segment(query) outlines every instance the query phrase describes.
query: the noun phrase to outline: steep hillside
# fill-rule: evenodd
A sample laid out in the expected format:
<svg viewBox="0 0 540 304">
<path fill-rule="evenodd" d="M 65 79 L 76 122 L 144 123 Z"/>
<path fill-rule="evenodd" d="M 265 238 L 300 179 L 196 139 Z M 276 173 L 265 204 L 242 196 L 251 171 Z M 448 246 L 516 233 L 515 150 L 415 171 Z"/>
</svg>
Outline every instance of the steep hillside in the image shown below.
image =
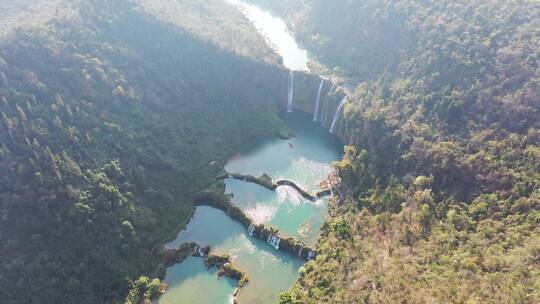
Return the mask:
<svg viewBox="0 0 540 304">
<path fill-rule="evenodd" d="M 158 276 L 165 271 L 151 250 L 186 222 L 194 210 L 189 197 L 209 185 L 237 146 L 262 136 L 277 134 L 284 127 L 276 115 L 284 73 L 277 67 L 253 62 L 247 58 L 272 53 L 259 45 L 260 53 L 235 53 L 235 48 L 222 48 L 213 40 L 201 39 L 197 33 L 178 27 L 146 13 L 135 1 L 72 1 L 70 18 L 53 17 L 44 23 L 23 24 L 14 34 L 4 37 L 0 47 L 0 295 L 3 303 L 122 303 L 132 281 L 141 275 Z M 245 21 L 230 18 L 231 26 Z"/>
<path fill-rule="evenodd" d="M 271 64 L 279 64 L 281 59 L 272 49 L 268 47 L 264 39 L 238 9 L 224 1 L 206 0 L 184 0 L 180 1 L 174 0 L 141 0 L 140 3 L 145 12 L 163 21 L 192 33 L 203 40 L 211 42 L 220 48 L 232 51 L 236 53 L 254 60 Z"/>
<path fill-rule="evenodd" d="M 67 0 L 20 0 L 16 1 L 6 0 L 0 0 L 0 40 L 4 40 L 15 35 L 17 30 L 24 28 L 43 26 L 55 20 L 62 20 L 73 19 L 77 17 L 77 12 Z"/>
<path fill-rule="evenodd" d="M 540 302 L 540 92 L 540 69 L 538 63 L 540 51 L 540 6 L 534 1 L 352 1 L 320 1 L 303 2 L 301 9 L 285 10 L 305 44 L 311 48 L 317 58 L 358 84 L 344 107 L 344 120 L 337 132 L 350 144 L 344 160 L 336 164 L 345 187 L 350 188 L 352 195 L 332 207 L 333 218 L 324 227 L 317 260 L 306 265 L 298 282 L 291 292 L 282 296 L 282 303 L 534 303 Z"/>
</svg>

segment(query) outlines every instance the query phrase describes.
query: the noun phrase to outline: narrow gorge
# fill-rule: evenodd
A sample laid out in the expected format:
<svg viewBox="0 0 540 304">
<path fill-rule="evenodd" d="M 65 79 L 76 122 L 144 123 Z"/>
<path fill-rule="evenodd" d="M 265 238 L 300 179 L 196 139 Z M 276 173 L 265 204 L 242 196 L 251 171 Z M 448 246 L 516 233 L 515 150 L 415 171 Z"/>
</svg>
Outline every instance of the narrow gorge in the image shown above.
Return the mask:
<svg viewBox="0 0 540 304">
<path fill-rule="evenodd" d="M 268 34 L 271 25 L 276 24 L 275 17 L 271 17 L 271 22 L 254 24 L 271 46 L 277 44 L 276 50 L 284 57 L 285 68 L 282 73 L 282 86 L 274 89 L 282 93 L 282 117 L 295 135 L 278 139 L 265 139 L 231 159 L 225 167 L 226 172 L 216 178 L 216 185 L 196 198 L 197 211 L 187 226 L 173 241 L 166 244 L 165 253 L 193 242 L 210 247 L 212 251 L 230 255 L 232 263 L 247 274 L 249 281 L 237 292 L 232 284 L 223 282 L 215 292 L 229 290 L 227 297 L 217 300 L 215 295 L 207 296 L 205 291 L 190 289 L 191 284 L 206 285 L 216 275 L 205 271 L 185 272 L 186 263 L 202 263 L 191 258 L 169 268 L 163 281 L 168 284 L 168 291 L 158 299 L 160 304 L 173 303 L 180 297 L 187 302 L 192 299 L 198 303 L 227 303 L 232 300 L 239 303 L 275 303 L 280 293 L 287 290 L 297 278 L 302 264 L 316 257 L 315 244 L 321 227 L 328 216 L 327 206 L 328 200 L 339 180 L 331 179 L 331 162 L 340 159 L 342 147 L 339 139 L 333 135 L 338 129 L 347 91 L 339 85 L 312 74 L 306 68 L 308 59 L 306 53 L 298 47 L 287 31 L 280 32 L 288 38 L 276 38 L 276 33 Z M 237 1 L 231 1 L 251 20 L 268 20 L 267 13 L 253 6 Z M 292 57 L 278 51 L 288 48 L 297 50 Z M 278 44 L 283 42 L 294 44 L 286 46 Z M 174 281 L 183 276 L 183 282 Z M 198 269 L 194 265 L 188 269 Z"/>
<path fill-rule="evenodd" d="M 468 303 L 540 304 L 540 3 L 536 0 L 441 0 L 435 1 L 373 0 L 0 0 L 0 298 L 3 304 L 96 304 L 169 304 Z"/>
</svg>

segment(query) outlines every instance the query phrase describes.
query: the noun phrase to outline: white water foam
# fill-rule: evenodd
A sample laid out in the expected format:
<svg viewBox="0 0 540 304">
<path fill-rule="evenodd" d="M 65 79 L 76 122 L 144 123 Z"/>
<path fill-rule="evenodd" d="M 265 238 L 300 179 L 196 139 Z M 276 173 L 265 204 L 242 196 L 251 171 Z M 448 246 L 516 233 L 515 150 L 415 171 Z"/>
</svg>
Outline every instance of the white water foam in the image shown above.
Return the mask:
<svg viewBox="0 0 540 304">
<path fill-rule="evenodd" d="M 253 219 L 254 223 L 259 224 L 266 223 L 270 221 L 276 214 L 278 210 L 278 206 L 273 206 L 266 203 L 258 202 L 254 208 L 250 208 L 246 210 L 246 213 Z"/>
</svg>

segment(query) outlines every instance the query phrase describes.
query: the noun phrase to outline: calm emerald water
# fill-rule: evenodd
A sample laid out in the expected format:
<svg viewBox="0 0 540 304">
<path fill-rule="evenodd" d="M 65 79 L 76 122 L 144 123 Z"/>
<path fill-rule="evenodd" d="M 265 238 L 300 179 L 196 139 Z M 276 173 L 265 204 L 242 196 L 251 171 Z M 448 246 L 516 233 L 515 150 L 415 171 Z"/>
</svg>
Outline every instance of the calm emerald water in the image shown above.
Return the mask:
<svg viewBox="0 0 540 304">
<path fill-rule="evenodd" d="M 184 231 L 180 233 L 178 238 L 169 245 L 173 246 L 189 241 L 195 241 L 202 244 L 211 246 L 214 252 L 227 253 L 231 255 L 234 265 L 248 274 L 250 281 L 241 291 L 239 299 L 240 303 L 275 303 L 280 292 L 285 291 L 293 285 L 298 276 L 298 270 L 302 265 L 303 261 L 287 254 L 274 249 L 264 242 L 248 236 L 244 228 L 235 221 L 230 219 L 226 213 L 210 207 L 197 207 L 196 214 Z M 168 292 L 160 299 L 159 304 L 176 303 L 184 303 L 188 304 L 209 303 L 205 300 L 183 301 L 184 297 L 195 298 L 202 293 L 213 299 L 223 296 L 212 302 L 216 304 L 229 303 L 234 291 L 234 286 L 222 286 L 214 291 L 212 287 L 216 284 L 205 285 L 208 281 L 206 275 L 200 275 L 207 270 L 193 266 L 189 266 L 184 273 L 182 269 L 168 268 L 165 281 L 169 283 L 169 278 L 178 277 L 190 277 L 198 279 L 189 287 L 181 281 L 177 284 L 170 284 Z M 182 264 L 197 264 L 202 265 L 202 259 L 185 260 Z M 173 293 L 178 296 L 167 297 L 167 293 Z"/>
<path fill-rule="evenodd" d="M 286 141 L 278 139 L 269 140 L 261 143 L 250 150 L 240 153 L 229 162 L 225 169 L 230 172 L 259 176 L 265 173 L 271 176 L 274 180 L 283 179 L 290 179 L 307 191 L 314 192 L 320 190 L 319 182 L 326 178 L 331 171 L 331 162 L 340 158 L 342 149 L 340 142 L 325 129 L 301 113 L 286 113 L 283 118 L 295 133 L 296 137 Z M 314 244 L 318 235 L 322 224 L 327 216 L 326 200 L 320 200 L 315 203 L 305 199 L 290 187 L 279 187 L 276 192 L 268 190 L 260 186 L 232 179 L 227 179 L 227 193 L 232 193 L 234 203 L 241 208 L 258 223 L 267 223 L 276 227 L 283 233 L 299 239 L 309 244 Z"/>
<path fill-rule="evenodd" d="M 248 236 L 244 228 L 221 211 L 210 207 L 198 207 L 193 218 L 187 226 L 168 246 L 175 247 L 184 242 L 195 241 L 202 245 L 210 245 L 214 251 L 231 254 L 234 265 L 248 274 L 250 281 L 241 291 L 239 297 L 240 303 L 250 303 L 267 304 L 276 302 L 280 293 L 290 288 L 298 277 L 298 271 L 304 261 L 285 253 L 276 250 L 265 242 Z M 330 163 L 341 156 L 341 145 L 327 130 L 312 122 L 310 117 L 297 113 L 288 113 L 283 117 L 298 136 L 290 140 L 271 139 L 264 141 L 252 148 L 237 155 L 225 166 L 228 171 L 256 175 L 267 173 L 274 178 L 285 178 L 293 180 L 306 189 L 313 191 L 317 190 L 319 181 L 325 178 L 331 169 Z M 284 232 L 311 242 L 315 240 L 321 225 L 327 216 L 326 201 L 321 201 L 314 203 L 303 199 L 293 190 L 287 187 L 280 187 L 278 192 L 273 192 L 252 184 L 227 179 L 227 191 L 234 194 L 234 202 L 257 220 L 273 224 Z M 191 258 L 178 265 L 168 268 L 165 280 L 170 284 L 167 293 L 159 299 L 159 304 L 182 303 L 196 304 L 201 303 L 229 303 L 236 287 L 227 280 L 217 280 L 214 273 L 206 271 L 202 265 L 202 259 Z"/>
<path fill-rule="evenodd" d="M 188 257 L 183 263 L 175 265 L 168 269 L 166 280 L 171 286 L 163 296 L 159 299 L 159 303 L 193 303 L 206 304 L 231 303 L 236 284 L 236 281 L 226 278 L 219 279 L 217 276 L 217 270 L 213 269 L 207 271 L 203 263 L 202 258 L 192 257 Z M 208 292 L 209 289 L 213 292 Z"/>
<path fill-rule="evenodd" d="M 228 0 L 226 1 L 238 7 L 246 17 L 255 27 L 261 35 L 265 37 L 269 45 L 274 48 L 277 53 L 282 56 L 284 66 L 295 71 L 307 71 L 309 70 L 307 65 L 308 59 L 307 51 L 299 46 L 289 31 L 284 21 L 278 17 L 272 16 L 269 12 L 258 7 L 257 6 L 245 3 L 239 0 Z"/>
</svg>

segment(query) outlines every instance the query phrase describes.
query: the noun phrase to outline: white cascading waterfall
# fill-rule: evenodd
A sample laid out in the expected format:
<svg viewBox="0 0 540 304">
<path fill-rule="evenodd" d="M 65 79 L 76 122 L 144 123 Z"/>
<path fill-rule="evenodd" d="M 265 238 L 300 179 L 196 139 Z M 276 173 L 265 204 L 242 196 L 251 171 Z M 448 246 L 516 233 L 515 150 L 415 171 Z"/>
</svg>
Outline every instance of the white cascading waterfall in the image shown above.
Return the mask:
<svg viewBox="0 0 540 304">
<path fill-rule="evenodd" d="M 323 126 L 326 125 L 329 107 L 331 101 L 330 100 L 326 100 L 328 101 L 324 103 L 324 105 L 323 110 L 321 116 L 321 121 Z"/>
<path fill-rule="evenodd" d="M 321 114 L 321 121 L 323 126 L 326 125 L 328 118 L 328 112 L 330 109 L 330 100 L 326 101 L 328 102 L 323 103 L 323 108 Z M 334 91 L 337 87 L 337 83 L 335 82 L 333 82 L 331 89 L 327 92 L 327 96 L 331 97 L 330 96 L 334 93 Z"/>
<path fill-rule="evenodd" d="M 298 253 L 298 257 L 301 257 L 302 251 L 302 247 L 300 247 Z"/>
<path fill-rule="evenodd" d="M 267 242 L 277 250 L 279 249 L 280 238 L 277 236 L 270 234 L 267 239 Z"/>
<path fill-rule="evenodd" d="M 294 74 L 292 70 L 291 69 L 289 75 L 290 80 L 289 85 L 288 95 L 287 112 L 292 112 L 293 110 L 293 106 L 294 88 Z"/>
<path fill-rule="evenodd" d="M 203 257 L 205 256 L 205 254 L 202 247 L 201 247 L 197 245 L 196 244 L 193 252 L 198 254 L 198 256 Z"/>
<path fill-rule="evenodd" d="M 335 131 L 335 129 L 340 118 L 342 113 L 343 107 L 347 99 L 347 96 L 345 96 L 339 105 L 335 112 L 333 120 L 331 125 L 330 132 L 330 133 L 334 133 Z"/>
<path fill-rule="evenodd" d="M 329 92 L 328 93 L 329 95 L 333 93 L 335 88 L 336 88 L 337 84 L 336 82 L 333 82 L 333 84 Z"/>
<path fill-rule="evenodd" d="M 319 109 L 322 90 L 324 83 L 324 79 L 321 79 L 321 82 L 319 86 L 316 98 L 315 110 L 314 111 L 313 121 L 317 121 L 318 117 Z"/>
<path fill-rule="evenodd" d="M 255 235 L 254 234 L 255 225 L 251 224 L 248 229 L 248 234 L 251 236 Z"/>
<path fill-rule="evenodd" d="M 315 256 L 315 252 L 311 250 L 308 254 L 308 260 L 313 260 Z"/>
<path fill-rule="evenodd" d="M 274 235 L 273 234 L 271 239 L 270 237 L 270 245 L 272 245 L 272 247 L 275 247 L 276 241 L 276 236 Z"/>
</svg>

